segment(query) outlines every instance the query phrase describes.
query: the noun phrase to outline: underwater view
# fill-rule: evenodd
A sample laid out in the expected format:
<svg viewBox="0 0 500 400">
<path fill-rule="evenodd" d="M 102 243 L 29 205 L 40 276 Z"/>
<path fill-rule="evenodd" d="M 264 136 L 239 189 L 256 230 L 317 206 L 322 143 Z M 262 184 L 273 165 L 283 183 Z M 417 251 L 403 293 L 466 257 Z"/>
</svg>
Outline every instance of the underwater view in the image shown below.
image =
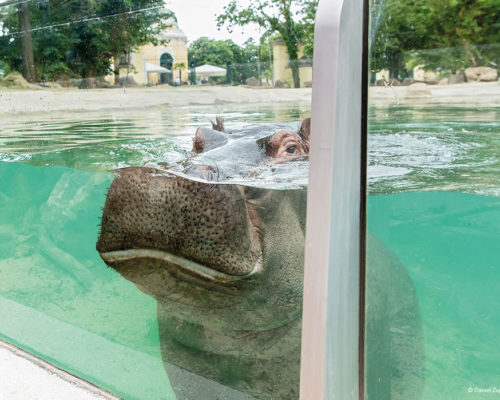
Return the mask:
<svg viewBox="0 0 500 400">
<path fill-rule="evenodd" d="M 161 356 L 156 301 L 104 264 L 95 248 L 106 192 L 114 177 L 113 169 L 150 163 L 176 163 L 190 156 L 196 129 L 221 115 L 228 131 L 265 123 L 288 124 L 293 131 L 310 112 L 308 105 L 277 104 L 234 106 L 216 109 L 206 106 L 173 109 L 168 107 L 124 113 L 116 112 L 17 115 L 4 114 L 0 131 L 0 288 L 1 338 L 126 399 L 173 399 L 188 390 L 212 390 L 225 398 L 249 398 L 228 389 L 224 392 L 208 380 L 193 374 L 193 381 L 176 380 L 172 388 L 168 376 L 179 375 L 175 365 L 165 366 Z M 369 131 L 369 168 L 368 229 L 397 255 L 407 270 L 417 294 L 425 351 L 423 399 L 475 399 L 485 395 L 473 390 L 493 386 L 500 373 L 500 324 L 498 291 L 500 214 L 500 109 L 495 107 L 375 105 L 370 108 Z M 277 189 L 306 184 L 307 163 L 298 161 L 285 178 L 274 185 Z M 269 186 L 269 182 L 254 180 L 251 184 Z M 372 293 L 368 291 L 368 313 Z"/>
<path fill-rule="evenodd" d="M 6 342 L 73 375 L 70 384 L 83 380 L 126 400 L 281 400 L 362 397 L 366 400 L 465 400 L 500 399 L 500 87 L 500 0 L 458 0 L 403 2 L 399 0 L 211 0 L 0 0 L 0 349 Z M 0 399 L 8 391 L 20 392 L 36 380 L 5 363 L 23 382 L 10 388 L 0 381 Z M 329 200 L 307 209 L 308 187 Z M 309 175 L 309 150 L 312 142 L 313 161 L 323 160 L 314 174 Z M 332 153 L 335 171 L 327 171 Z"/>
</svg>

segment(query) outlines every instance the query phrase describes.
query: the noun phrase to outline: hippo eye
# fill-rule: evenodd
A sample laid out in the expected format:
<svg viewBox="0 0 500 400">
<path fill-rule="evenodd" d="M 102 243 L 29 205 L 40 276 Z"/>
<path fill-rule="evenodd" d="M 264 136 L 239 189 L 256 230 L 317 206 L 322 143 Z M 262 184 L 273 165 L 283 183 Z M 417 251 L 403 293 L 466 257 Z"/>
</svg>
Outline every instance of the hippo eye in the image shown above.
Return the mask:
<svg viewBox="0 0 500 400">
<path fill-rule="evenodd" d="M 291 146 L 287 148 L 286 151 L 287 152 L 291 154 L 295 153 L 296 149 L 296 146 Z"/>
</svg>

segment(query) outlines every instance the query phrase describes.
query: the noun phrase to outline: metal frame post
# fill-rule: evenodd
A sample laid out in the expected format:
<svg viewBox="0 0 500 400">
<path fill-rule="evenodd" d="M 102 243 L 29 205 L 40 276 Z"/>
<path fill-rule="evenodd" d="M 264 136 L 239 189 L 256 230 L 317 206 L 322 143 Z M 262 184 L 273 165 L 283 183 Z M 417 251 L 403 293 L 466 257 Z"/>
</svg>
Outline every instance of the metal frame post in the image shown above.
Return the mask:
<svg viewBox="0 0 500 400">
<path fill-rule="evenodd" d="M 363 224 L 364 189 L 362 165 L 363 123 L 364 119 L 362 115 L 364 86 L 363 79 L 363 10 L 363 0 L 321 0 L 317 11 L 313 71 L 310 165 L 308 192 L 302 342 L 301 377 L 300 399 L 325 399 L 354 400 L 363 395 L 362 347 L 363 325 L 360 321 L 364 304 L 361 290 L 363 275 Z"/>
</svg>

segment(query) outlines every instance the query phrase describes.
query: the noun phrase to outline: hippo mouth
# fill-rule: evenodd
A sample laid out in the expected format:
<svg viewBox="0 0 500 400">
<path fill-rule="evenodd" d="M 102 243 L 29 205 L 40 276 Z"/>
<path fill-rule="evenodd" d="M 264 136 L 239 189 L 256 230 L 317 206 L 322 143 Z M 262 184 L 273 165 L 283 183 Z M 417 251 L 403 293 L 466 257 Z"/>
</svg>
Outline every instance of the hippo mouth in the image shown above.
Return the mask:
<svg viewBox="0 0 500 400">
<path fill-rule="evenodd" d="M 234 275 L 218 271 L 192 260 L 186 258 L 163 250 L 147 249 L 128 249 L 126 250 L 119 250 L 99 253 L 101 257 L 107 264 L 114 265 L 119 264 L 124 262 L 142 259 L 148 259 L 160 262 L 176 275 L 180 275 L 186 277 L 195 277 L 205 281 L 221 283 L 227 283 L 246 279 L 262 270 L 262 258 L 258 257 L 252 270 L 242 275 Z"/>
<path fill-rule="evenodd" d="M 157 169 L 146 167 L 131 167 L 116 171 L 117 175 L 108 192 L 101 223 L 101 230 L 97 245 L 101 258 L 110 266 L 117 269 L 124 265 L 135 265 L 139 268 L 142 262 L 151 263 L 167 270 L 172 276 L 191 280 L 196 279 L 210 282 L 227 283 L 247 278 L 262 270 L 262 251 L 260 222 L 253 204 L 248 198 L 245 187 L 237 185 L 214 185 L 173 175 L 160 173 Z"/>
</svg>

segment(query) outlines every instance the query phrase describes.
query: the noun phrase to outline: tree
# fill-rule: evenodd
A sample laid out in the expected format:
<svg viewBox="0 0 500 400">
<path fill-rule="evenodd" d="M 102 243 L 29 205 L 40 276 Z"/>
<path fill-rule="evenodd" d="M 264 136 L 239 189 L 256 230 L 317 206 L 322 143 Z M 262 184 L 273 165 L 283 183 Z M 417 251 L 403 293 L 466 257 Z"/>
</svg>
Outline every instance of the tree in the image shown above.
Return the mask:
<svg viewBox="0 0 500 400">
<path fill-rule="evenodd" d="M 182 69 L 186 67 L 186 64 L 182 62 L 174 64 L 173 68 L 178 70 L 179 74 L 179 83 L 182 84 Z"/>
<path fill-rule="evenodd" d="M 43 80 L 49 80 L 64 76 L 88 78 L 83 81 L 92 87 L 95 83 L 95 77 L 109 74 L 111 59 L 127 54 L 136 47 L 149 42 L 157 42 L 156 36 L 165 26 L 164 21 L 173 14 L 164 9 L 163 0 L 64 0 L 29 1 L 31 22 L 35 71 Z M 22 66 L 20 32 L 16 11 L 12 7 L 0 16 L 2 25 L 2 35 L 0 35 L 0 58 L 6 61 L 12 70 L 18 70 Z"/>
<path fill-rule="evenodd" d="M 496 0 L 423 0 L 415 2 L 402 2 L 398 0 L 371 0 L 371 30 L 370 28 L 371 70 L 389 69 L 391 76 L 397 78 L 404 74 L 406 67 L 421 65 L 429 69 L 442 69 L 454 71 L 472 66 L 488 65 L 497 67 L 500 63 L 500 10 L 500 2 Z"/>
<path fill-rule="evenodd" d="M 372 0 L 370 5 L 371 9 L 371 33 L 370 42 L 371 56 L 370 61 L 372 70 L 389 69 L 391 78 L 398 78 L 405 73 L 404 55 L 407 51 L 425 48 L 432 39 L 433 34 L 429 28 L 431 11 L 426 0 L 403 3 L 399 0 Z"/>
<path fill-rule="evenodd" d="M 107 46 L 112 57 L 115 66 L 120 65 L 120 59 L 123 58 L 129 63 L 128 56 L 134 48 L 149 43 L 158 44 L 157 34 L 168 26 L 167 18 L 176 18 L 172 12 L 163 8 L 163 4 L 161 0 L 107 0 L 101 2 L 102 7 L 101 14 L 106 15 L 111 17 L 103 19 L 103 31 L 109 33 L 105 35 L 109 40 Z M 119 68 L 114 68 L 115 80 L 115 84 L 119 84 Z"/>
<path fill-rule="evenodd" d="M 428 0 L 429 4 L 433 11 L 432 20 L 436 22 L 432 43 L 428 48 L 444 49 L 436 55 L 425 52 L 420 58 L 428 66 L 454 69 L 465 68 L 469 66 L 500 66 L 500 60 L 500 2 L 496 0 L 483 0 L 479 1 L 469 0 Z M 451 58 L 449 49 L 453 49 Z"/>
<path fill-rule="evenodd" d="M 315 17 L 318 4 L 318 0 L 314 0 L 312 1 L 305 1 L 303 7 L 303 15 L 302 22 L 304 26 L 304 41 L 305 43 L 304 54 L 309 57 L 313 58 L 314 37 Z"/>
<path fill-rule="evenodd" d="M 29 82 L 35 82 L 35 72 L 33 50 L 31 32 L 30 16 L 29 3 L 25 2 L 18 5 L 19 25 L 19 29 L 21 36 L 21 42 L 23 70 L 23 75 L 25 79 Z"/>
<path fill-rule="evenodd" d="M 227 62 L 233 62 L 234 56 L 233 51 L 237 45 L 230 40 L 226 40 L 226 41 L 210 39 L 207 37 L 201 37 L 190 44 L 188 51 L 188 59 L 189 65 L 193 65 L 198 66 L 205 64 L 209 64 L 219 66 L 225 66 Z"/>
<path fill-rule="evenodd" d="M 264 41 L 259 44 L 255 43 L 252 38 L 248 39 L 241 47 L 231 40 L 216 40 L 202 37 L 191 43 L 189 47 L 188 55 L 189 65 L 199 66 L 205 64 L 209 64 L 224 67 L 229 63 L 231 64 L 231 82 L 226 83 L 242 84 L 246 83 L 246 79 L 251 77 L 260 78 L 262 70 L 268 68 L 271 60 L 270 45 Z"/>
<path fill-rule="evenodd" d="M 96 76 L 106 75 L 109 70 L 111 59 L 118 60 L 120 56 L 126 56 L 135 48 L 148 42 L 157 43 L 156 35 L 165 27 L 164 21 L 172 14 L 164 9 L 162 0 L 105 0 L 97 2 L 90 0 L 86 0 L 87 13 L 95 17 L 83 23 L 77 24 L 76 33 L 79 39 L 73 50 L 74 69 L 83 77 L 88 79 L 84 82 L 93 87 Z M 68 0 L 74 2 L 81 2 L 81 0 Z"/>
<path fill-rule="evenodd" d="M 310 25 L 300 22 L 302 19 L 309 20 L 315 12 L 317 5 L 317 0 L 256 0 L 249 6 L 245 8 L 240 8 L 235 0 L 231 0 L 224 8 L 224 13 L 217 17 L 218 25 L 219 28 L 227 24 L 229 30 L 235 25 L 244 26 L 252 23 L 256 23 L 270 33 L 279 33 L 286 46 L 289 58 L 289 63 L 292 73 L 295 88 L 300 86 L 298 55 L 298 46 L 306 37 L 306 30 L 310 29 Z"/>
</svg>

